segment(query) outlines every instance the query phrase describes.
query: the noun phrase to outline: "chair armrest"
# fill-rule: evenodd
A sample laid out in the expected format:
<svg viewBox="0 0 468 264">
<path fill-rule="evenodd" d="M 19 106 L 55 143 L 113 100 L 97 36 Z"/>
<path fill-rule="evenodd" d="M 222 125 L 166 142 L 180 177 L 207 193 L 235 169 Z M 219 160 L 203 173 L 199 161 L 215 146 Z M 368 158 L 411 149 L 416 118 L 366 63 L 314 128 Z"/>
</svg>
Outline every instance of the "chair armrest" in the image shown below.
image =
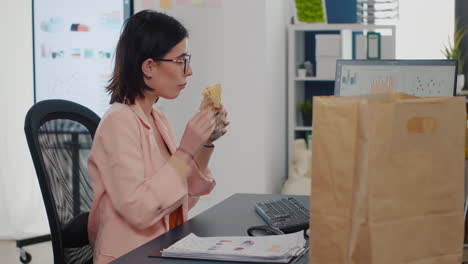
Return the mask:
<svg viewBox="0 0 468 264">
<path fill-rule="evenodd" d="M 64 248 L 74 248 L 81 247 L 85 246 L 89 244 L 88 233 L 88 220 L 89 212 L 84 212 L 72 219 L 66 224 L 62 230 L 62 236 Z"/>
</svg>

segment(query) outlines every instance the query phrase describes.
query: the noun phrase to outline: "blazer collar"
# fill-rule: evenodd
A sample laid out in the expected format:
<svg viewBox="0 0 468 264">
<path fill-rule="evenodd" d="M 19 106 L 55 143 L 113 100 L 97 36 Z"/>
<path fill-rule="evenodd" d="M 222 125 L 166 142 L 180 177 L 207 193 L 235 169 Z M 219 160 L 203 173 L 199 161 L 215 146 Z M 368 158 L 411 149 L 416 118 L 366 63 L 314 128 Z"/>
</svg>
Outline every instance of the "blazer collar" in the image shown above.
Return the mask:
<svg viewBox="0 0 468 264">
<path fill-rule="evenodd" d="M 175 143 L 169 132 L 168 125 L 167 123 L 162 120 L 160 114 L 157 110 L 153 108 L 152 113 L 155 119 L 155 121 L 157 128 L 161 135 L 169 150 L 171 155 L 175 153 L 176 149 Z"/>
<path fill-rule="evenodd" d="M 167 125 L 161 120 L 160 115 L 157 110 L 153 107 L 151 110 L 152 111 L 152 115 L 155 119 L 156 126 L 164 141 L 168 147 L 169 150 L 171 154 L 172 155 L 176 150 L 173 139 L 170 136 Z M 134 111 L 145 127 L 151 130 L 150 120 L 148 120 L 141 107 L 136 101 L 135 104 L 129 106 Z"/>
<path fill-rule="evenodd" d="M 132 110 L 137 116 L 146 128 L 151 129 L 151 127 L 149 121 L 144 113 L 142 108 L 141 108 L 140 104 L 138 104 L 135 100 L 135 104 L 129 105 L 129 106 Z M 152 110 L 153 112 L 153 109 Z"/>
</svg>

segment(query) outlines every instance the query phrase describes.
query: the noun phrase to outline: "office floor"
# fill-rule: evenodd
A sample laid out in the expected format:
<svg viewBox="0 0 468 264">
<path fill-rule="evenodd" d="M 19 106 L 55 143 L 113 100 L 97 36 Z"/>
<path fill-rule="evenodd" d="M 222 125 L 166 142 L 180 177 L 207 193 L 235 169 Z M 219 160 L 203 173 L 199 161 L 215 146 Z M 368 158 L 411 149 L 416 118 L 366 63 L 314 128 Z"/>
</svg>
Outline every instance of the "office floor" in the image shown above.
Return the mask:
<svg viewBox="0 0 468 264">
<path fill-rule="evenodd" d="M 51 242 L 45 242 L 30 246 L 24 248 L 32 255 L 32 260 L 29 264 L 34 264 L 53 263 L 53 256 L 51 247 Z M 16 247 L 16 241 L 10 240 L 0 240 L 0 263 L 5 264 L 21 264 L 19 257 L 19 252 Z"/>
</svg>

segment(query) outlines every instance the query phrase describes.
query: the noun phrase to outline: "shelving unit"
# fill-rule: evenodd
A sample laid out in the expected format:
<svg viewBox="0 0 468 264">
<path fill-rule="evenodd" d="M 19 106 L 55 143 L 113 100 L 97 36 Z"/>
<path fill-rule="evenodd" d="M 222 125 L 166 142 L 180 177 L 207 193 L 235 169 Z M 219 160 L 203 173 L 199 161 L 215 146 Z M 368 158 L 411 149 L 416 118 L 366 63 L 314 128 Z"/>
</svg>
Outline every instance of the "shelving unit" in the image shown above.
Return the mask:
<svg viewBox="0 0 468 264">
<path fill-rule="evenodd" d="M 334 81 L 334 80 L 326 78 L 309 77 L 294 77 L 294 80 L 297 81 Z"/>
<path fill-rule="evenodd" d="M 308 134 L 312 132 L 312 127 L 303 125 L 303 121 L 298 107 L 305 99 L 309 99 L 316 95 L 332 95 L 335 79 L 330 76 L 335 76 L 334 72 L 328 72 L 327 76 L 315 76 L 297 77 L 296 72 L 298 65 L 306 60 L 312 61 L 314 66 L 313 72 L 316 73 L 317 65 L 315 36 L 320 34 L 330 34 L 339 35 L 339 59 L 356 59 L 365 54 L 365 37 L 368 32 L 380 32 L 382 42 L 381 49 L 385 49 L 386 53 L 382 55 L 382 59 L 395 59 L 395 26 L 389 25 L 335 24 L 326 24 L 318 23 L 312 24 L 288 25 L 288 99 L 287 112 L 288 122 L 287 126 L 288 130 L 288 168 L 291 161 L 291 155 L 293 152 L 293 141 L 298 138 L 305 138 Z"/>
</svg>

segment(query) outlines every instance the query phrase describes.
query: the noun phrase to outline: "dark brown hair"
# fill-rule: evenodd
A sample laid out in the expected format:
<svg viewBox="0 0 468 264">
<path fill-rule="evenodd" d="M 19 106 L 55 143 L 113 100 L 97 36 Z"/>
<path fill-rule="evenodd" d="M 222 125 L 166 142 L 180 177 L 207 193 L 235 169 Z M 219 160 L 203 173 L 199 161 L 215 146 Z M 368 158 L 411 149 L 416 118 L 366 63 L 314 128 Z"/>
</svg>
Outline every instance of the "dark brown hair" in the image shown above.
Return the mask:
<svg viewBox="0 0 468 264">
<path fill-rule="evenodd" d="M 188 31 L 181 23 L 172 17 L 165 14 L 150 10 L 143 10 L 132 16 L 126 21 L 116 48 L 115 63 L 113 73 L 106 90 L 111 96 L 110 103 L 118 102 L 128 104 L 134 104 L 137 97 L 143 97 L 143 90 L 152 90 L 145 83 L 143 79 L 143 73 L 141 69 L 141 65 L 146 59 L 151 58 L 155 59 L 164 57 L 172 48 L 185 38 L 188 37 Z"/>
</svg>

